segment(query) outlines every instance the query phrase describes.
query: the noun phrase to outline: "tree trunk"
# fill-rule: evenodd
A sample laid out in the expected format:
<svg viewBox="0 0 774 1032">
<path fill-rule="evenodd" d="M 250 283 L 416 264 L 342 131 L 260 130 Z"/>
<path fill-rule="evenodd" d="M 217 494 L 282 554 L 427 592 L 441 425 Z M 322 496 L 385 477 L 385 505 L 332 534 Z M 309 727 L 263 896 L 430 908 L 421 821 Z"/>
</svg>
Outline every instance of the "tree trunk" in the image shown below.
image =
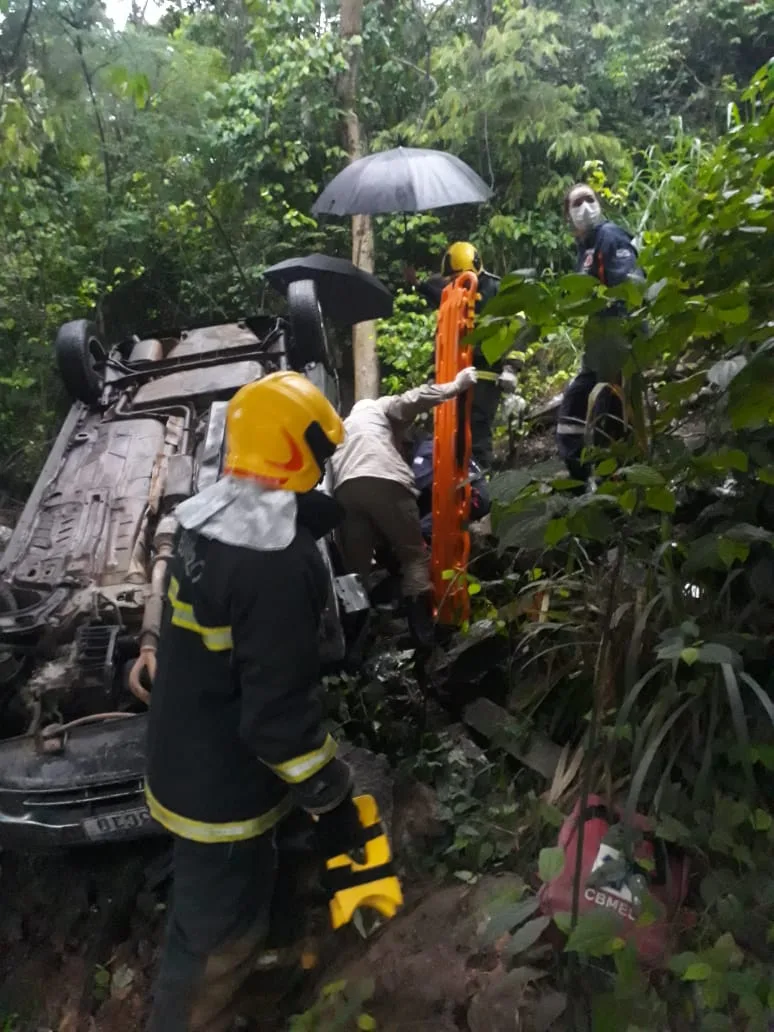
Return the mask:
<svg viewBox="0 0 774 1032">
<path fill-rule="evenodd" d="M 379 392 L 379 366 L 376 348 L 376 331 L 374 321 L 353 326 L 352 337 L 355 389 L 355 400 L 378 397 Z M 346 147 L 351 162 L 362 155 L 360 124 L 356 109 L 356 95 L 360 44 L 347 47 L 348 67 L 339 80 L 339 94 L 345 114 L 345 131 Z M 354 215 L 352 219 L 352 260 L 355 265 L 369 272 L 374 271 L 374 240 L 372 220 L 369 215 Z M 363 0 L 341 0 L 340 13 L 340 33 L 345 44 L 355 36 L 361 36 Z"/>
</svg>

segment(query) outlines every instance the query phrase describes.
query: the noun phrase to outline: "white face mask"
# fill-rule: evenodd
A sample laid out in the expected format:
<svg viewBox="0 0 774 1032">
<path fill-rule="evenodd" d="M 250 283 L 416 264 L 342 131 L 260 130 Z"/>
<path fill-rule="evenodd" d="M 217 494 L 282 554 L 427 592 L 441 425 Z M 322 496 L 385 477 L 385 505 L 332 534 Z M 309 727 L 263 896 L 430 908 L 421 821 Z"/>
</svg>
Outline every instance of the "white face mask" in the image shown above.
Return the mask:
<svg viewBox="0 0 774 1032">
<path fill-rule="evenodd" d="M 596 200 L 592 201 L 585 200 L 580 205 L 570 208 L 570 219 L 575 230 L 583 234 L 586 233 L 600 223 L 602 217 L 600 204 Z"/>
</svg>

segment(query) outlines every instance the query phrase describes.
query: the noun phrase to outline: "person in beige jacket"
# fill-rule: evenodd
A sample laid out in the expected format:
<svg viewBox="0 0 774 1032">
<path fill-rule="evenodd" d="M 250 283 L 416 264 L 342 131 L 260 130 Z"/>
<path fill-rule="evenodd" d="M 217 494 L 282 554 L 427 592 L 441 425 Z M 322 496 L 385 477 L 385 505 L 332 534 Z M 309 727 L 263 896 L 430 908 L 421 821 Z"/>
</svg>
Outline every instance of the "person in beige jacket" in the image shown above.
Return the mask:
<svg viewBox="0 0 774 1032">
<path fill-rule="evenodd" d="M 407 427 L 416 417 L 461 394 L 476 382 L 476 369 L 469 367 L 459 372 L 454 381 L 443 384 L 426 384 L 399 395 L 363 400 L 356 403 L 344 423 L 346 435 L 344 443 L 331 458 L 336 497 L 346 512 L 339 537 L 344 561 L 351 572 L 358 573 L 366 585 L 376 546 L 382 541 L 389 545 L 400 567 L 401 586 L 411 633 L 418 648 L 431 650 L 434 638 L 432 592 L 428 557 L 423 540 L 417 498 L 418 493 L 412 471 L 400 453 L 400 443 Z"/>
</svg>

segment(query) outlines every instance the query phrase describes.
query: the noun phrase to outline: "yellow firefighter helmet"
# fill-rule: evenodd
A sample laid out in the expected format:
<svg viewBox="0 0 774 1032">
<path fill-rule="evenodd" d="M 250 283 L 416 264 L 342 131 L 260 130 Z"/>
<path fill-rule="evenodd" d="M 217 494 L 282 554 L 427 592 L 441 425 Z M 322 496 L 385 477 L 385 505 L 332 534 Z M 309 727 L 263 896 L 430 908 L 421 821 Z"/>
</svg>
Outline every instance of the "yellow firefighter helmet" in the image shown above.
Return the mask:
<svg viewBox="0 0 774 1032">
<path fill-rule="evenodd" d="M 325 462 L 344 440 L 344 427 L 341 419 L 329 401 L 306 377 L 296 372 L 284 371 L 271 374 L 240 389 L 228 405 L 226 427 L 227 449 L 223 471 L 232 475 L 257 478 L 271 488 L 302 493 L 313 489 L 322 476 Z"/>
<path fill-rule="evenodd" d="M 450 277 L 466 271 L 471 271 L 477 274 L 481 272 L 483 265 L 477 249 L 470 242 L 458 241 L 451 244 L 447 249 L 443 258 L 441 271 L 444 277 Z"/>
</svg>

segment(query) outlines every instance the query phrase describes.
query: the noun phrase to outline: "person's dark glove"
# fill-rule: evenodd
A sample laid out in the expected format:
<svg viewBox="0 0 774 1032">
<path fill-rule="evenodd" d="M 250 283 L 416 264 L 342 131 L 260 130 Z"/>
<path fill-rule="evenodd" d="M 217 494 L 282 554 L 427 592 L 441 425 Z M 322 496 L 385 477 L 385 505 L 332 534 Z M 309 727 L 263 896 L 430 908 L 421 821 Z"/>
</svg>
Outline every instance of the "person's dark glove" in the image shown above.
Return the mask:
<svg viewBox="0 0 774 1032">
<path fill-rule="evenodd" d="M 364 846 L 364 831 L 359 818 L 359 814 L 351 793 L 334 809 L 320 815 L 316 824 L 316 836 L 320 853 L 327 858 L 350 853 Z"/>
<path fill-rule="evenodd" d="M 314 489 L 304 493 L 296 493 L 298 523 L 303 526 L 318 540 L 333 531 L 343 520 L 345 513 L 344 507 L 332 497 L 319 490 Z"/>
<path fill-rule="evenodd" d="M 348 764 L 335 756 L 324 767 L 309 778 L 292 786 L 292 794 L 296 805 L 314 816 L 318 816 L 333 810 L 346 798 L 352 794 L 352 773 Z"/>
</svg>

